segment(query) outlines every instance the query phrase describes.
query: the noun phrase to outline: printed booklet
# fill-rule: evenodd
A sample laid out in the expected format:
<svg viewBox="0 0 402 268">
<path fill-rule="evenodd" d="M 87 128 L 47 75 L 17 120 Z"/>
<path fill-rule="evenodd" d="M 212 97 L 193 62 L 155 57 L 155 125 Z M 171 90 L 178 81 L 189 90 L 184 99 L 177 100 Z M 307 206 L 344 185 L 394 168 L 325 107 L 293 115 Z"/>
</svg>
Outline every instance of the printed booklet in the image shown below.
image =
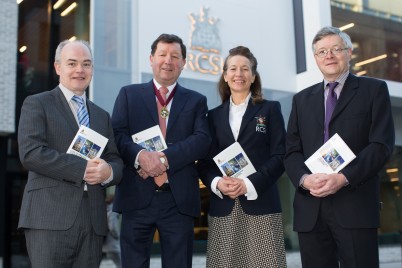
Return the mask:
<svg viewBox="0 0 402 268">
<path fill-rule="evenodd" d="M 254 167 L 241 146 L 238 142 L 235 142 L 213 158 L 216 164 L 219 168 L 224 176 L 239 178 L 245 178 L 252 174 L 256 172 Z"/>
<path fill-rule="evenodd" d="M 158 125 L 155 125 L 155 126 L 142 131 L 132 135 L 132 138 L 134 142 L 141 146 L 148 151 L 160 151 L 158 152 L 165 150 L 167 147 L 165 140 L 163 137 L 162 133 Z"/>
<path fill-rule="evenodd" d="M 76 155 L 85 159 L 88 160 L 98 157 L 100 157 L 108 141 L 108 139 L 95 131 L 85 126 L 81 125 L 69 148 L 68 147 L 67 153 Z"/>
<path fill-rule="evenodd" d="M 335 134 L 322 146 L 311 156 L 305 161 L 305 163 L 312 173 L 324 173 L 326 174 L 337 173 L 350 163 L 356 156 L 355 155 L 339 135 Z"/>
</svg>

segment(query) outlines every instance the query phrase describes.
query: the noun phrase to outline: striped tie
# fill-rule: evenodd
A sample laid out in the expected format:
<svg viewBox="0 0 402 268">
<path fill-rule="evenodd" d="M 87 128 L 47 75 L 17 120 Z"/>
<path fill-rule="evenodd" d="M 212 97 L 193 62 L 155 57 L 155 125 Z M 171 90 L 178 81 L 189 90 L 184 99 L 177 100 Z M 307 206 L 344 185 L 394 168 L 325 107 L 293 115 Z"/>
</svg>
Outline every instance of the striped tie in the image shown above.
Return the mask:
<svg viewBox="0 0 402 268">
<path fill-rule="evenodd" d="M 84 103 L 84 101 L 82 97 L 74 95 L 72 98 L 73 101 L 78 105 L 77 116 L 79 124 L 79 125 L 83 125 L 87 127 L 89 127 L 89 117 L 88 112 Z"/>
</svg>

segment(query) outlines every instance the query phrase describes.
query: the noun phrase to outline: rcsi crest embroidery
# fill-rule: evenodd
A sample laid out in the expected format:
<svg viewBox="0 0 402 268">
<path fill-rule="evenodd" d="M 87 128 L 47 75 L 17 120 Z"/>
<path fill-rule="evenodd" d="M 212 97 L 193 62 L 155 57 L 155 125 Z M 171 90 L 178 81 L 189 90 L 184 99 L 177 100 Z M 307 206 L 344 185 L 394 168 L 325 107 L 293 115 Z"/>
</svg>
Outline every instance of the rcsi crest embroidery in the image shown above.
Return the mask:
<svg viewBox="0 0 402 268">
<path fill-rule="evenodd" d="M 256 121 L 256 132 L 260 132 L 265 134 L 266 132 L 266 117 L 264 117 L 260 115 L 260 116 L 255 117 Z"/>
</svg>

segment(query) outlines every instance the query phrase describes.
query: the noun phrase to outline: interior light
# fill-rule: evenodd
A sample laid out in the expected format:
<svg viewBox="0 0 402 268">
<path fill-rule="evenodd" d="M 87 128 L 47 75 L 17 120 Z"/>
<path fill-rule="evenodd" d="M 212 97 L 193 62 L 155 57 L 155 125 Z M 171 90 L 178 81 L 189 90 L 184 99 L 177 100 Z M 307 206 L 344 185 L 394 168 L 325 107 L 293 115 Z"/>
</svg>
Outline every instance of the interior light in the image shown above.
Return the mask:
<svg viewBox="0 0 402 268">
<path fill-rule="evenodd" d="M 393 177 L 395 178 L 391 178 L 390 181 L 393 182 L 398 182 L 399 180 L 399 178 L 397 177 Z"/>
<path fill-rule="evenodd" d="M 25 50 L 26 52 L 27 46 L 23 45 L 25 46 L 20 47 L 19 52 L 23 53 Z"/>
<path fill-rule="evenodd" d="M 390 168 L 385 170 L 387 171 L 385 172 L 389 173 L 398 172 L 398 168 Z"/>
<path fill-rule="evenodd" d="M 77 39 L 76 36 L 73 36 L 69 38 L 69 41 L 75 41 Z"/>
<path fill-rule="evenodd" d="M 77 3 L 75 2 L 73 3 L 62 12 L 61 15 L 62 17 L 66 16 L 73 10 L 77 7 Z"/>
<path fill-rule="evenodd" d="M 365 70 L 363 70 L 355 74 L 358 76 L 361 76 L 367 74 L 367 71 Z"/>
<path fill-rule="evenodd" d="M 343 31 L 350 28 L 354 27 L 354 23 L 350 23 L 341 27 L 339 27 L 339 30 Z"/>
<path fill-rule="evenodd" d="M 380 60 L 387 58 L 387 54 L 383 54 L 383 55 L 378 56 L 370 59 L 359 62 L 354 65 L 357 66 L 359 66 L 357 67 L 367 64 Z"/>
<path fill-rule="evenodd" d="M 53 9 L 56 10 L 66 1 L 64 0 L 59 0 L 53 5 Z"/>
</svg>

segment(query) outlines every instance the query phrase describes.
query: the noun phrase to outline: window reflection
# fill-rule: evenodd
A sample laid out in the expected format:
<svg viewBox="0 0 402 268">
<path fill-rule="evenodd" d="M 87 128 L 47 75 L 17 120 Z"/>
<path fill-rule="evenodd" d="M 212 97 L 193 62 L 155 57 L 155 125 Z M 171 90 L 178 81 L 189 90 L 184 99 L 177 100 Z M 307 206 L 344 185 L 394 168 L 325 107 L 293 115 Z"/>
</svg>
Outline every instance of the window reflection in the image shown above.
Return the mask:
<svg viewBox="0 0 402 268">
<path fill-rule="evenodd" d="M 357 75 L 365 75 L 393 81 L 402 82 L 402 59 L 401 55 L 402 51 L 402 8 L 396 8 L 397 6 L 402 7 L 402 0 L 372 1 L 364 1 L 362 6 L 361 1 L 347 0 L 343 1 L 331 1 L 332 7 L 332 24 L 337 27 L 345 27 L 344 31 L 350 35 L 354 44 L 354 53 L 351 63 L 351 71 Z"/>
</svg>

